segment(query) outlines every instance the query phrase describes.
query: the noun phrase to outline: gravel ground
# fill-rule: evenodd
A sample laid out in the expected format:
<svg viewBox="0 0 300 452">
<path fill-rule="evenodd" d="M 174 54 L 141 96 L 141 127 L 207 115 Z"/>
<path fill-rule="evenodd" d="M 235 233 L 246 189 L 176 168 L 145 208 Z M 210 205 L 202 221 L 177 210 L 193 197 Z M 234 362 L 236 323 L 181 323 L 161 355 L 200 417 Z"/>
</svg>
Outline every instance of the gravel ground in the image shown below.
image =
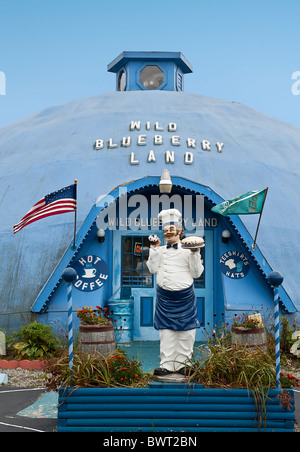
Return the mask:
<svg viewBox="0 0 300 452">
<path fill-rule="evenodd" d="M 46 388 L 45 382 L 45 378 L 46 374 L 43 370 L 33 370 L 17 368 L 18 369 L 6 369 L 0 368 L 0 373 L 4 373 L 8 375 L 8 382 L 7 386 L 19 387 L 26 388 L 31 388 L 35 387 L 40 388 Z"/>
</svg>

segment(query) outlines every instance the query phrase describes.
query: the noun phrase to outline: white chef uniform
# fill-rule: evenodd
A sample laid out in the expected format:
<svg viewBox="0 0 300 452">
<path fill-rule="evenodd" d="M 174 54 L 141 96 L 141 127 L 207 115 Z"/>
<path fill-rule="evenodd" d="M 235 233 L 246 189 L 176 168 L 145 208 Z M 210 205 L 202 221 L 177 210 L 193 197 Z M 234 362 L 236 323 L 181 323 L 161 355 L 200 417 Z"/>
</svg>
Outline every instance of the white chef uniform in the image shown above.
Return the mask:
<svg viewBox="0 0 300 452">
<path fill-rule="evenodd" d="M 163 289 L 170 292 L 170 298 L 172 298 L 171 290 L 175 292 L 190 288 L 193 284 L 193 279 L 199 277 L 202 273 L 204 268 L 201 261 L 200 251 L 194 252 L 182 248 L 179 241 L 177 249 L 165 246 L 157 247 L 150 247 L 149 257 L 147 264 L 150 272 L 157 275 L 157 280 L 158 290 Z M 196 329 L 193 327 L 190 329 L 181 328 L 178 325 L 173 328 L 160 327 L 160 359 L 161 357 L 160 367 L 175 372 L 189 364 L 189 361 L 192 356 Z M 171 308 L 170 309 L 170 315 L 172 315 Z M 178 323 L 181 323 L 179 318 Z"/>
</svg>

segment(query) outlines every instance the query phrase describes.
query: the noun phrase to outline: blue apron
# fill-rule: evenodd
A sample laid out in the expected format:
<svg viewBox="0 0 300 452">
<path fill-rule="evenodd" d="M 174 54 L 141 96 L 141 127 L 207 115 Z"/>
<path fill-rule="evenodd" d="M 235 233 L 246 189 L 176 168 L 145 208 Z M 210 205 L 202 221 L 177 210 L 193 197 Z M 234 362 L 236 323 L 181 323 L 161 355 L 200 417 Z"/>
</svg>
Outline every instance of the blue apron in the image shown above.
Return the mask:
<svg viewBox="0 0 300 452">
<path fill-rule="evenodd" d="M 161 329 L 167 329 L 180 331 L 184 331 L 200 327 L 197 312 L 196 297 L 194 287 L 194 283 L 191 286 L 185 289 L 176 291 L 171 291 L 164 289 L 157 285 L 157 294 L 156 307 L 154 319 L 154 328 L 158 330 Z"/>
</svg>

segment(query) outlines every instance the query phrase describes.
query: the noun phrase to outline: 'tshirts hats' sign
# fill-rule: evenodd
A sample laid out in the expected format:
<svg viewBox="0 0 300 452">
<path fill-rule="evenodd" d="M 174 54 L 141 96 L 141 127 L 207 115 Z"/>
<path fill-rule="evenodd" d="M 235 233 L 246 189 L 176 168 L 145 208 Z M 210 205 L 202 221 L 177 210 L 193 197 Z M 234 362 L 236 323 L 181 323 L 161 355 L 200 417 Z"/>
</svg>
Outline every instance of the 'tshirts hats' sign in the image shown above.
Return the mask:
<svg viewBox="0 0 300 452">
<path fill-rule="evenodd" d="M 238 251 L 228 251 L 221 256 L 220 261 L 221 270 L 224 274 L 226 276 L 233 279 L 237 279 L 244 278 L 247 274 L 250 268 L 250 264 L 246 256 L 242 253 Z"/>
</svg>

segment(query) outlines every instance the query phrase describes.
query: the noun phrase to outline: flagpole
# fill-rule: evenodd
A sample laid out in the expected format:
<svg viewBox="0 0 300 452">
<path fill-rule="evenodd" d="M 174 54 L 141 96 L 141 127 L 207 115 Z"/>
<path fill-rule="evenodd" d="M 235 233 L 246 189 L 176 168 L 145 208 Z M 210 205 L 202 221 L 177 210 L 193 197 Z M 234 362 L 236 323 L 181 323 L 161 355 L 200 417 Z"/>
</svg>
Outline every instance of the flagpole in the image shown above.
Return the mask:
<svg viewBox="0 0 300 452">
<path fill-rule="evenodd" d="M 268 191 L 268 187 L 266 187 L 265 191 L 265 195 L 263 201 L 262 208 L 260 214 L 256 231 L 255 235 L 254 242 L 252 245 L 252 249 L 254 252 L 256 245 L 256 241 L 260 224 L 262 214 L 266 198 Z"/>
<path fill-rule="evenodd" d="M 78 180 L 76 179 L 75 178 L 74 183 L 76 204 L 74 220 L 74 231 L 73 244 L 72 249 L 75 250 L 76 250 L 75 239 L 76 235 L 76 231 L 77 215 L 77 186 Z"/>
</svg>

